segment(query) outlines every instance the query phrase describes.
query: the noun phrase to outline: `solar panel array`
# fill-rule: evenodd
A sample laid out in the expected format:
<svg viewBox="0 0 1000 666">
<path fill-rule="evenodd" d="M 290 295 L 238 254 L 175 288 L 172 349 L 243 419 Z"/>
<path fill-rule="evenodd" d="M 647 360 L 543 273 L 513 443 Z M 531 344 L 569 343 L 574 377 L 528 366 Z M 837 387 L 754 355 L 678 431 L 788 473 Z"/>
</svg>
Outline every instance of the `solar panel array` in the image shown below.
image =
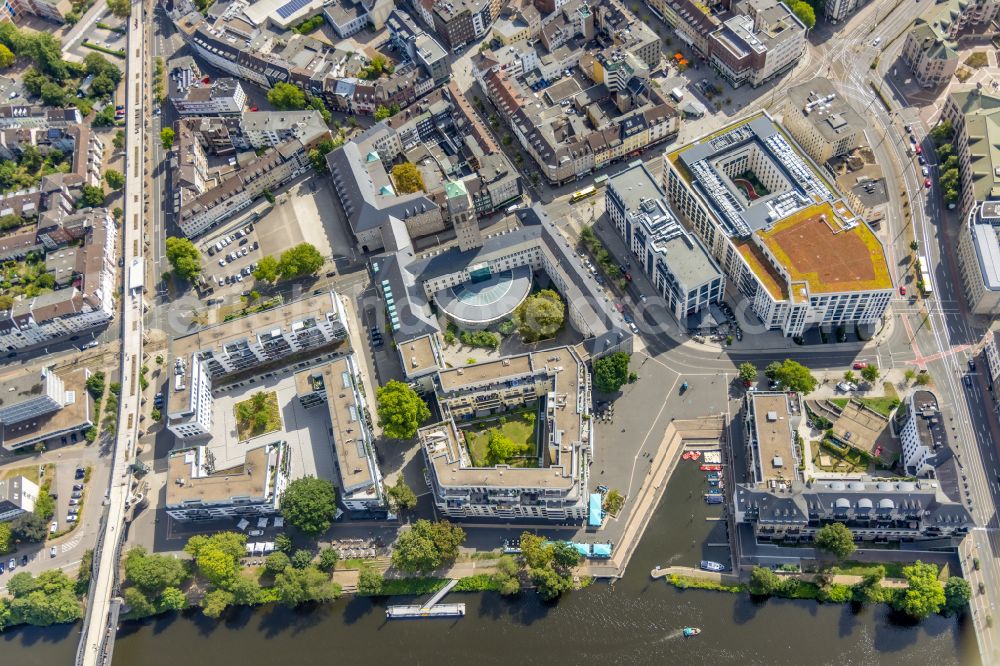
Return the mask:
<svg viewBox="0 0 1000 666">
<path fill-rule="evenodd" d="M 291 0 L 277 9 L 277 13 L 284 19 L 286 19 L 294 13 L 309 4 L 310 0 Z"/>
</svg>

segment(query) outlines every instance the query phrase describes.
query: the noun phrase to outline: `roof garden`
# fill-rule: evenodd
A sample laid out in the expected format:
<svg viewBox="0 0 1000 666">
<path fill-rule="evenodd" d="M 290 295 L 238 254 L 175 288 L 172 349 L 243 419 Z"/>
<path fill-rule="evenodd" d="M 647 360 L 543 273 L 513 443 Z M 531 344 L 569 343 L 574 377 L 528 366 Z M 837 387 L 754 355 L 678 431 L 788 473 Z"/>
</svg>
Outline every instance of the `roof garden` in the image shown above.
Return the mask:
<svg viewBox="0 0 1000 666">
<path fill-rule="evenodd" d="M 807 284 L 811 294 L 892 289 L 892 281 L 882 245 L 868 227 L 860 222 L 852 227 L 845 227 L 829 202 L 805 207 L 777 223 L 771 229 L 757 233 L 759 240 L 786 270 L 792 282 Z"/>
</svg>

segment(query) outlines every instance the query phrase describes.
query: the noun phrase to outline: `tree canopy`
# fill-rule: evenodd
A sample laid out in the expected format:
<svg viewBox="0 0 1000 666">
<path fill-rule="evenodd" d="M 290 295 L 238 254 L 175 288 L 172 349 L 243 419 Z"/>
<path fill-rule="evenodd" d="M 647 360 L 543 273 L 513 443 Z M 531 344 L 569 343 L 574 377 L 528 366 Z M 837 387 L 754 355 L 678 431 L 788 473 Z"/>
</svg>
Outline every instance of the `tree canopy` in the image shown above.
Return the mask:
<svg viewBox="0 0 1000 666">
<path fill-rule="evenodd" d="M 279 262 L 273 256 L 267 255 L 260 259 L 256 268 L 253 273 L 256 280 L 272 283 L 277 282 L 279 275 Z"/>
<path fill-rule="evenodd" d="M 963 613 L 967 607 L 972 595 L 971 587 L 968 581 L 961 577 L 953 576 L 948 578 L 944 588 L 945 599 L 944 606 L 945 613 L 949 615 Z"/>
<path fill-rule="evenodd" d="M 131 12 L 131 4 L 130 0 L 107 0 L 107 5 L 114 16 L 121 18 L 128 18 Z"/>
<path fill-rule="evenodd" d="M 515 442 L 507 436 L 498 428 L 494 428 L 490 430 L 488 443 L 488 459 L 490 463 L 494 465 L 506 463 L 515 457 L 521 455 L 527 451 L 529 447 L 525 444 Z"/>
<path fill-rule="evenodd" d="M 161 144 L 164 150 L 169 150 L 172 148 L 175 136 L 174 130 L 170 127 L 166 127 L 161 130 L 160 134 Z"/>
<path fill-rule="evenodd" d="M 304 92 L 295 85 L 283 82 L 277 82 L 268 93 L 267 98 L 270 103 L 277 109 L 282 110 L 298 110 L 306 108 L 306 97 Z"/>
<path fill-rule="evenodd" d="M 387 488 L 387 493 L 389 500 L 395 511 L 406 510 L 410 510 L 416 507 L 417 502 L 417 498 L 414 492 L 406 483 L 401 473 L 395 484 Z"/>
<path fill-rule="evenodd" d="M 3 602 L 0 614 L 10 624 L 26 623 L 38 626 L 44 626 L 74 622 L 82 617 L 82 606 L 76 595 L 74 583 L 59 568 L 40 573 L 36 578 L 27 572 L 21 572 L 11 577 L 8 582 L 8 593 L 14 598 Z"/>
<path fill-rule="evenodd" d="M 127 581 L 149 595 L 155 595 L 159 594 L 169 587 L 177 587 L 184 581 L 188 574 L 184 561 L 167 555 L 150 554 L 142 547 L 134 547 L 125 557 L 125 575 Z"/>
<path fill-rule="evenodd" d="M 757 378 L 758 374 L 758 370 L 757 366 L 750 362 L 744 362 L 739 365 L 738 371 L 740 379 L 747 384 L 753 383 Z"/>
<path fill-rule="evenodd" d="M 782 363 L 774 362 L 768 365 L 764 374 L 770 379 L 781 382 L 784 388 L 805 394 L 812 392 L 816 387 L 818 382 L 808 368 L 797 362 L 787 358 Z"/>
<path fill-rule="evenodd" d="M 816 23 L 816 17 L 814 9 L 809 3 L 804 0 L 795 0 L 790 4 L 790 8 L 795 15 L 805 25 L 807 29 L 812 29 Z"/>
<path fill-rule="evenodd" d="M 603 392 L 616 392 L 629 381 L 629 354 L 622 352 L 614 352 L 593 362 L 594 374 L 594 384 L 597 389 Z"/>
<path fill-rule="evenodd" d="M 852 531 L 842 523 L 831 523 L 820 528 L 817 532 L 814 540 L 817 548 L 827 551 L 834 555 L 839 559 L 844 559 L 854 552 L 855 548 Z"/>
<path fill-rule="evenodd" d="M 114 190 L 122 189 L 125 184 L 125 176 L 119 171 L 113 169 L 109 169 L 104 174 L 104 180 Z"/>
<path fill-rule="evenodd" d="M 288 522 L 306 534 L 315 535 L 322 533 L 330 527 L 336 512 L 336 491 L 331 481 L 310 476 L 306 476 L 290 482 L 281 497 L 280 508 L 282 514 Z"/>
<path fill-rule="evenodd" d="M 392 380 L 377 389 L 377 404 L 378 424 L 383 430 L 383 434 L 391 439 L 406 440 L 413 438 L 419 425 L 430 417 L 430 411 L 426 404 L 408 384 L 396 380 Z"/>
<path fill-rule="evenodd" d="M 359 594 L 367 596 L 376 596 L 381 593 L 384 580 L 382 572 L 368 564 L 360 568 L 357 589 Z"/>
<path fill-rule="evenodd" d="M 781 584 L 781 580 L 770 568 L 755 566 L 751 572 L 749 587 L 750 593 L 756 595 L 769 595 L 777 591 Z"/>
<path fill-rule="evenodd" d="M 90 208 L 99 207 L 104 204 L 105 194 L 101 186 L 83 185 L 81 189 L 81 196 L 77 203 L 79 208 Z"/>
<path fill-rule="evenodd" d="M 391 173 L 393 181 L 398 192 L 402 194 L 418 192 L 426 190 L 422 175 L 416 165 L 410 162 L 403 162 L 392 167 Z"/>
<path fill-rule="evenodd" d="M 525 342 L 533 342 L 554 336 L 562 326 L 565 318 L 565 305 L 557 292 L 550 289 L 545 289 L 531 295 L 516 309 L 514 317 L 521 335 Z"/>
<path fill-rule="evenodd" d="M 47 537 L 48 531 L 48 523 L 46 518 L 32 512 L 19 515 L 10 523 L 12 535 L 14 539 L 26 542 L 35 542 L 42 541 Z"/>
<path fill-rule="evenodd" d="M 912 565 L 904 567 L 903 572 L 909 587 L 895 598 L 895 607 L 916 619 L 923 619 L 940 610 L 946 602 L 945 592 L 938 578 L 938 567 L 933 564 L 925 564 L 918 560 Z"/>
<path fill-rule="evenodd" d="M 453 560 L 457 557 L 459 546 L 465 541 L 465 532 L 459 527 L 447 521 L 430 522 L 424 518 L 416 521 L 410 529 L 400 534 L 395 543 L 392 556 L 392 564 L 402 571 L 410 573 L 428 573 Z"/>
<path fill-rule="evenodd" d="M 7 68 L 14 64 L 16 57 L 13 53 L 7 46 L 0 44 L 0 68 Z"/>
<path fill-rule="evenodd" d="M 330 579 L 329 575 L 312 566 L 299 569 L 292 567 L 286 569 L 275 577 L 275 586 L 279 599 L 284 605 L 295 606 L 308 601 L 324 602 L 333 601 L 341 595 L 341 587 Z"/>
<path fill-rule="evenodd" d="M 861 370 L 861 375 L 864 380 L 868 382 L 875 382 L 879 377 L 879 369 L 877 365 L 873 364 L 869 364 Z"/>
<path fill-rule="evenodd" d="M 245 554 L 246 535 L 234 532 L 220 532 L 210 536 L 196 535 L 190 538 L 183 549 L 193 556 L 199 573 L 211 583 L 217 586 L 224 587 L 229 584 L 237 577 L 240 568 L 239 561 Z"/>
<path fill-rule="evenodd" d="M 278 262 L 278 273 L 282 279 L 290 279 L 302 276 L 315 274 L 324 264 L 324 259 L 317 249 L 310 243 L 303 242 L 289 249 L 282 253 Z"/>
<path fill-rule="evenodd" d="M 201 255 L 198 249 L 190 239 L 179 237 L 167 237 L 166 242 L 166 256 L 176 275 L 184 280 L 193 280 L 202 270 Z"/>
</svg>

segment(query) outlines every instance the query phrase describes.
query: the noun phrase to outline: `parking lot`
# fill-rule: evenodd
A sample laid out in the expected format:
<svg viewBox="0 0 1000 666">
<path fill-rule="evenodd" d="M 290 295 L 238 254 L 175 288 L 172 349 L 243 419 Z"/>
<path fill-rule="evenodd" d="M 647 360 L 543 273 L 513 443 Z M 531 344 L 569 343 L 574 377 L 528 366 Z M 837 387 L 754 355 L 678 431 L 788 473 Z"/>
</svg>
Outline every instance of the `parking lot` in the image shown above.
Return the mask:
<svg viewBox="0 0 1000 666">
<path fill-rule="evenodd" d="M 263 254 L 260 249 L 260 245 L 254 224 L 250 223 L 240 227 L 230 227 L 225 233 L 210 237 L 202 242 L 199 249 L 207 258 L 204 271 L 209 287 L 216 296 L 230 288 L 235 292 L 247 291 L 255 281 L 252 273 Z"/>
</svg>

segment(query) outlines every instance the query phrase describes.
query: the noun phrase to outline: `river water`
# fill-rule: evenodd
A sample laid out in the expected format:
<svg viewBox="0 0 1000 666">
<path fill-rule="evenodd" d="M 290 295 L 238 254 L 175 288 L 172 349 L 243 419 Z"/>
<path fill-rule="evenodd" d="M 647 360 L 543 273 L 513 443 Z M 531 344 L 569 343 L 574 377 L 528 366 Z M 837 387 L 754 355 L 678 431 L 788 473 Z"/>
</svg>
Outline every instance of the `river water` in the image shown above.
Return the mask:
<svg viewBox="0 0 1000 666">
<path fill-rule="evenodd" d="M 288 610 L 280 607 L 237 609 L 220 622 L 209 621 L 197 612 L 170 615 L 122 627 L 114 651 L 114 666 L 255 665 L 321 663 L 385 663 L 385 659 L 410 664 L 618 664 L 863 665 L 920 664 L 973 666 L 979 662 L 971 623 L 935 616 L 915 625 L 882 606 L 859 608 L 782 600 L 754 601 L 745 595 L 688 590 L 680 591 L 648 576 L 656 564 L 692 564 L 705 553 L 703 543 L 723 541 L 723 524 L 704 521 L 713 509 L 701 504 L 702 479 L 683 465 L 670 483 L 666 497 L 630 563 L 626 576 L 612 587 L 603 583 L 572 593 L 553 605 L 540 603 L 532 592 L 512 601 L 493 594 L 452 594 L 447 600 L 467 603 L 467 615 L 461 619 L 385 621 L 384 604 L 361 598 L 347 598 L 331 605 Z M 1 664 L 70 664 L 78 636 L 78 627 L 15 630 L 3 634 Z M 701 626 L 703 634 L 687 640 L 679 635 L 683 626 Z"/>
</svg>

